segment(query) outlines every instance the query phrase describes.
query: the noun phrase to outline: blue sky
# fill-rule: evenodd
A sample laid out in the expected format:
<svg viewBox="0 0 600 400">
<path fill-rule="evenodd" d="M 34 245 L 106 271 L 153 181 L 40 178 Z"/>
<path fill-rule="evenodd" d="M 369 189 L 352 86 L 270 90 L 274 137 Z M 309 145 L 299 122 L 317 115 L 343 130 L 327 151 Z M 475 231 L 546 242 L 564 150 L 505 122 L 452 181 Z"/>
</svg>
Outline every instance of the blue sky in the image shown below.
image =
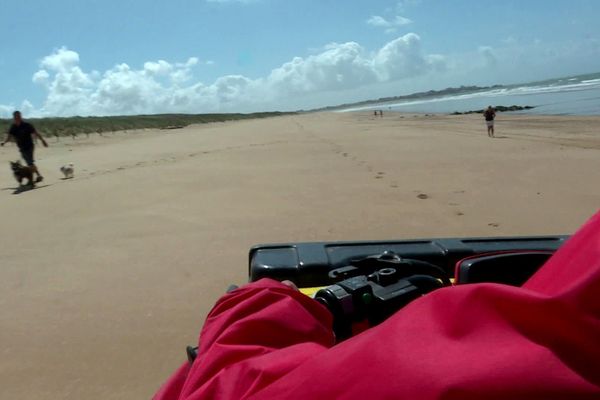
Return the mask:
<svg viewBox="0 0 600 400">
<path fill-rule="evenodd" d="M 280 108 L 284 109 L 307 108 L 464 84 L 486 84 L 520 82 L 541 78 L 600 71 L 600 1 L 588 0 L 567 1 L 505 0 L 501 2 L 424 0 L 385 1 L 353 0 L 186 0 L 155 1 L 113 0 L 0 1 L 0 78 L 0 115 L 20 106 L 34 115 L 107 114 L 170 112 L 244 111 Z"/>
</svg>

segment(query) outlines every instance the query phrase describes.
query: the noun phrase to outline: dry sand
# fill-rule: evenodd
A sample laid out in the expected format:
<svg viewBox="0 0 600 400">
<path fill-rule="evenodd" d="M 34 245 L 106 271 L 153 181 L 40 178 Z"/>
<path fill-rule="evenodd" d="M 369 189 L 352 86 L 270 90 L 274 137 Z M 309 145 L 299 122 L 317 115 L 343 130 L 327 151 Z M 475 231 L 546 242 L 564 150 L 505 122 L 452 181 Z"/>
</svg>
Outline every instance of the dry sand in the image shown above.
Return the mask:
<svg viewBox="0 0 600 400">
<path fill-rule="evenodd" d="M 600 118 L 588 117 L 499 116 L 496 140 L 487 139 L 481 116 L 435 116 L 387 114 L 382 120 L 367 113 L 351 114 L 316 114 L 188 127 L 182 130 L 120 134 L 103 138 L 64 140 L 36 153 L 47 181 L 38 189 L 12 196 L 15 183 L 6 164 L 17 152 L 13 146 L 0 149 L 0 161 L 7 167 L 0 177 L 0 202 L 4 236 L 0 259 L 0 397 L 8 399 L 147 399 L 185 357 L 184 346 L 195 342 L 204 315 L 229 284 L 247 280 L 247 249 L 258 242 L 408 238 L 436 236 L 560 234 L 571 233 L 600 206 Z M 76 179 L 60 181 L 59 165 L 75 162 Z"/>
</svg>

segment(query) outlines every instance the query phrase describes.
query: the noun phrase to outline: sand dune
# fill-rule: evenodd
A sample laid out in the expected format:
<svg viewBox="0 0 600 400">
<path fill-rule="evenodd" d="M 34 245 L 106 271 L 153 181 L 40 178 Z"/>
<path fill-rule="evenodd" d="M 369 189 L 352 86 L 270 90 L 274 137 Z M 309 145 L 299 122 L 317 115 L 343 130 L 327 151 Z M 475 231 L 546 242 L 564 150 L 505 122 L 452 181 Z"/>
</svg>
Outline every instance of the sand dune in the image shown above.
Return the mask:
<svg viewBox="0 0 600 400">
<path fill-rule="evenodd" d="M 0 149 L 0 159 L 7 167 L 0 177 L 0 191 L 4 236 L 0 257 L 0 382 L 3 398 L 40 399 L 147 399 L 185 357 L 184 346 L 195 342 L 204 315 L 229 284 L 247 280 L 247 249 L 258 242 L 403 238 L 437 236 L 560 234 L 572 232 L 600 206 L 600 117 L 499 116 L 496 140 L 488 139 L 480 116 L 434 116 L 387 114 L 382 120 L 367 113 L 350 114 L 315 114 L 196 126 L 170 131 L 150 131 L 74 140 L 66 139 L 38 151 L 39 166 L 47 178 L 40 188 L 12 196 L 15 184 L 6 163 L 17 154 L 13 146 Z M 75 163 L 76 179 L 60 180 L 59 166 L 69 162 Z"/>
</svg>

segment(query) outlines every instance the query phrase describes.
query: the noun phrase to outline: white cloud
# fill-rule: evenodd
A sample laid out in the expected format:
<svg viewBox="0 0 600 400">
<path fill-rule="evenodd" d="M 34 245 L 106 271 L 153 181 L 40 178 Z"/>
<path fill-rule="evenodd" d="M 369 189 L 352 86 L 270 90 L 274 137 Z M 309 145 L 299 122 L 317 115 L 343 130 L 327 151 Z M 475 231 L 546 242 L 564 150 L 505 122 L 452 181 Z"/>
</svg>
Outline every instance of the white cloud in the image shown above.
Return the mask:
<svg viewBox="0 0 600 400">
<path fill-rule="evenodd" d="M 480 46 L 478 49 L 479 54 L 483 57 L 485 67 L 495 67 L 498 63 L 498 58 L 493 48 L 489 46 Z"/>
<path fill-rule="evenodd" d="M 35 83 L 42 84 L 46 84 L 50 76 L 48 72 L 47 71 L 42 69 L 43 70 L 38 70 L 32 77 L 32 81 Z"/>
<path fill-rule="evenodd" d="M 404 26 L 413 22 L 409 19 L 398 15 L 391 19 L 387 19 L 383 17 L 378 15 L 372 16 L 366 21 L 368 25 L 381 28 L 385 28 L 387 33 L 392 33 L 396 31 L 398 27 Z"/>
<path fill-rule="evenodd" d="M 384 17 L 380 16 L 372 16 L 367 20 L 367 24 L 378 27 L 388 27 L 390 24 Z"/>
<path fill-rule="evenodd" d="M 168 75 L 172 71 L 173 67 L 171 64 L 163 60 L 159 60 L 156 62 L 151 61 L 144 63 L 144 69 L 147 73 L 156 75 L 160 76 L 161 75 Z"/>
<path fill-rule="evenodd" d="M 43 58 L 40 63 L 41 69 L 33 75 L 32 80 L 36 83 L 44 85 L 48 91 L 45 107 L 55 110 L 55 114 L 62 115 L 70 109 L 77 109 L 81 99 L 93 94 L 94 83 L 92 79 L 93 74 L 83 72 L 79 66 L 79 55 L 75 52 L 63 47 Z"/>
<path fill-rule="evenodd" d="M 8 105 L 4 105 L 0 104 L 0 118 L 10 118 L 11 114 L 15 109 L 13 106 Z"/>
<path fill-rule="evenodd" d="M 45 57 L 40 61 L 40 67 L 55 71 L 61 71 L 78 65 L 79 61 L 79 56 L 76 52 L 69 50 L 63 46 L 52 54 Z"/>
<path fill-rule="evenodd" d="M 123 62 L 101 73 L 95 71 L 85 72 L 80 68 L 78 52 L 62 47 L 40 61 L 40 69 L 31 78 L 48 92 L 42 106 L 33 113 L 37 115 L 104 115 L 182 112 L 196 113 L 209 112 L 254 111 L 268 109 L 287 109 L 301 107 L 297 98 L 313 96 L 318 93 L 332 93 L 359 88 L 371 84 L 396 81 L 425 74 L 443 67 L 446 60 L 441 56 L 422 53 L 420 37 L 412 32 L 392 40 L 374 52 L 368 51 L 356 42 L 332 43 L 321 49 L 318 53 L 305 57 L 296 57 L 271 71 L 263 77 L 253 79 L 240 75 L 225 75 L 208 84 L 193 80 L 194 68 L 213 63 L 193 57 L 184 62 L 170 62 L 165 60 L 149 61 L 136 69 Z M 5 109 L 0 109 L 0 113 L 7 113 Z"/>
<path fill-rule="evenodd" d="M 364 50 L 358 43 L 350 42 L 341 44 L 334 43 L 327 45 L 323 52 L 305 58 L 297 57 L 292 60 L 273 70 L 266 80 L 273 92 L 280 94 L 292 94 L 318 91 L 339 90 L 359 86 L 377 81 L 378 77 L 373 64 L 373 60 L 366 55 Z"/>
<path fill-rule="evenodd" d="M 13 105 L 4 105 L 0 104 L 0 118 L 12 118 L 12 114 L 15 110 L 19 110 L 25 114 L 25 115 L 29 115 L 36 112 L 33 106 L 28 100 L 24 100 L 21 105 L 17 107 Z"/>
<path fill-rule="evenodd" d="M 19 110 L 26 115 L 28 115 L 36 111 L 33 105 L 33 104 L 26 99 L 22 102 L 20 107 Z"/>
<path fill-rule="evenodd" d="M 443 57 L 438 55 L 423 56 L 420 46 L 420 37 L 414 33 L 410 33 L 393 40 L 380 49 L 373 59 L 374 63 L 374 68 L 378 71 L 380 80 L 385 81 L 392 81 L 420 75 L 425 71 L 430 71 L 433 67 L 439 68 L 440 63 L 443 63 Z"/>
</svg>

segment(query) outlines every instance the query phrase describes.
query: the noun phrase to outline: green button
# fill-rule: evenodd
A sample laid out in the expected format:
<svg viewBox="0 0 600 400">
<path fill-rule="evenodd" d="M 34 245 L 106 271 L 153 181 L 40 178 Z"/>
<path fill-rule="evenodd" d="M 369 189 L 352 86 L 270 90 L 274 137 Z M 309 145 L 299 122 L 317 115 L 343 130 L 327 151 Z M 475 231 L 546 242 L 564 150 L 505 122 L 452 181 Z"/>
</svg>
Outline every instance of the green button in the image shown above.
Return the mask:
<svg viewBox="0 0 600 400">
<path fill-rule="evenodd" d="M 364 304 L 371 304 L 373 300 L 373 296 L 369 293 L 364 293 L 362 296 L 362 300 Z"/>
</svg>

